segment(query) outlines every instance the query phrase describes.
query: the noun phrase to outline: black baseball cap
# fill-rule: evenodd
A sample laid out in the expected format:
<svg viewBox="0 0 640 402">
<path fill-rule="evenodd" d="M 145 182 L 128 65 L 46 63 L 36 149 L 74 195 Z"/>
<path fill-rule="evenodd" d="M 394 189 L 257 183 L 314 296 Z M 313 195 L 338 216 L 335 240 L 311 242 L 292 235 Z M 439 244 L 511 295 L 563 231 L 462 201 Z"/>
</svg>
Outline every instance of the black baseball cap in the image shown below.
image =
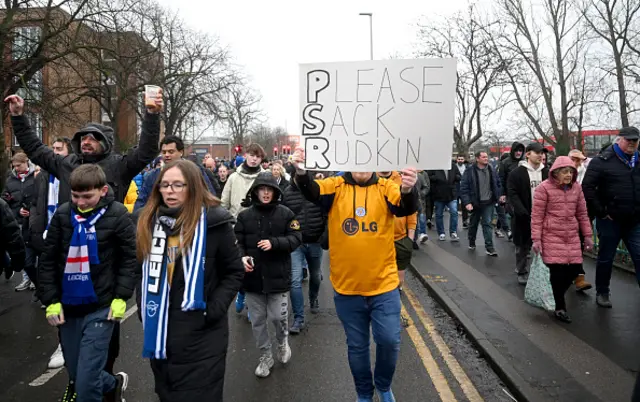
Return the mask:
<svg viewBox="0 0 640 402">
<path fill-rule="evenodd" d="M 545 149 L 542 144 L 541 144 L 537 142 L 531 142 L 533 143 L 528 144 L 525 150 L 525 152 L 527 152 L 532 151 L 536 153 L 540 153 L 544 151 Z"/>
<path fill-rule="evenodd" d="M 620 129 L 618 136 L 626 138 L 625 139 L 633 140 L 636 139 L 640 139 L 640 130 L 639 129 L 635 127 L 631 126 Z"/>
</svg>

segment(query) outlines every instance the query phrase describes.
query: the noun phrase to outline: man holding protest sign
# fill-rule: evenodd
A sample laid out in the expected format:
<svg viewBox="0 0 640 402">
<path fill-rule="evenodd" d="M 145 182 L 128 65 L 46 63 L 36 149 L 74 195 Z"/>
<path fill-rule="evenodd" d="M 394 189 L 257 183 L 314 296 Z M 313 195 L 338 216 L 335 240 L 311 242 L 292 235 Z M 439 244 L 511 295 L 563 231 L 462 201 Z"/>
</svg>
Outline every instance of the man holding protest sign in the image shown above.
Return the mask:
<svg viewBox="0 0 640 402">
<path fill-rule="evenodd" d="M 370 172 L 347 172 L 344 176 L 312 181 L 306 173 L 304 151 L 300 147 L 293 156 L 291 161 L 296 169 L 295 181 L 302 193 L 309 201 L 319 204 L 328 215 L 330 269 L 330 279 L 335 291 L 334 298 L 337 313 L 343 325 L 347 338 L 349 363 L 354 379 L 359 402 L 371 402 L 374 394 L 374 381 L 381 401 L 395 401 L 391 387 L 400 348 L 401 316 L 398 270 L 395 257 L 394 240 L 394 217 L 405 217 L 414 214 L 418 208 L 418 193 L 414 187 L 417 179 L 417 169 L 409 168 L 402 170 L 401 186 Z M 376 345 L 375 379 L 371 373 L 370 351 L 370 325 Z"/>
<path fill-rule="evenodd" d="M 401 170 L 400 184 L 371 173 L 397 171 L 407 166 L 415 166 L 424 170 L 449 169 L 453 134 L 456 69 L 456 59 L 420 59 L 311 64 L 300 65 L 301 134 L 304 148 L 296 149 L 291 161 L 296 170 L 295 183 L 307 199 L 321 206 L 328 215 L 330 278 L 335 291 L 334 302 L 347 337 L 349 365 L 354 379 L 359 402 L 372 402 L 375 388 L 382 402 L 395 402 L 391 386 L 399 351 L 401 325 L 398 266 L 394 244 L 394 218 L 411 216 L 418 210 L 417 171 L 414 167 Z M 340 176 L 312 181 L 306 173 L 306 169 L 347 172 Z M 370 331 L 376 343 L 375 372 L 372 376 L 369 351 Z"/>
</svg>

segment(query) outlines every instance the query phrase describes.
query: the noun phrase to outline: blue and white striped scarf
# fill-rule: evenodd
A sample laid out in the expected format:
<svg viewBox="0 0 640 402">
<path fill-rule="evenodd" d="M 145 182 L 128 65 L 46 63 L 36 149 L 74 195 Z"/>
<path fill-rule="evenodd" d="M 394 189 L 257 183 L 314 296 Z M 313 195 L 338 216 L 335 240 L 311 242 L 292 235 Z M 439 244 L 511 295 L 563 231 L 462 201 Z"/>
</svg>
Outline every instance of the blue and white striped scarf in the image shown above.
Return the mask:
<svg viewBox="0 0 640 402">
<path fill-rule="evenodd" d="M 160 220 L 156 217 L 153 227 L 152 246 L 149 254 L 143 263 L 142 272 L 141 308 L 144 333 L 143 358 L 166 359 L 166 346 L 169 312 L 168 314 L 170 286 L 167 274 L 167 235 Z M 204 299 L 204 279 L 207 219 L 206 211 L 203 207 L 201 216 L 196 228 L 192 243 L 188 250 L 182 256 L 182 268 L 184 276 L 185 287 L 181 307 L 182 311 L 205 310 L 206 306 Z"/>
<path fill-rule="evenodd" d="M 58 208 L 59 192 L 59 188 L 60 182 L 53 174 L 49 174 L 49 181 L 47 203 L 47 224 L 45 230 L 43 234 L 43 238 L 46 239 L 47 234 L 49 226 L 53 216 Z"/>
</svg>

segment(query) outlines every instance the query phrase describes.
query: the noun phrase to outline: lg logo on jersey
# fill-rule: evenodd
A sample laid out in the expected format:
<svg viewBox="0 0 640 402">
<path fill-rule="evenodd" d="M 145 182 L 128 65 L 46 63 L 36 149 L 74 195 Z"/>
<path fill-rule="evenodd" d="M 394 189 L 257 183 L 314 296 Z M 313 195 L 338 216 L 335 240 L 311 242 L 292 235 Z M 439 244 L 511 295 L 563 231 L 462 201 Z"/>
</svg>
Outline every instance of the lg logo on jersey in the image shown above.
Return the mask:
<svg viewBox="0 0 640 402">
<path fill-rule="evenodd" d="M 342 226 L 343 232 L 349 236 L 352 236 L 356 234 L 361 230 L 363 233 L 370 232 L 376 233 L 378 230 L 378 226 L 377 222 L 369 222 L 371 223 L 363 222 L 359 222 L 353 218 L 348 218 L 343 222 Z"/>
</svg>

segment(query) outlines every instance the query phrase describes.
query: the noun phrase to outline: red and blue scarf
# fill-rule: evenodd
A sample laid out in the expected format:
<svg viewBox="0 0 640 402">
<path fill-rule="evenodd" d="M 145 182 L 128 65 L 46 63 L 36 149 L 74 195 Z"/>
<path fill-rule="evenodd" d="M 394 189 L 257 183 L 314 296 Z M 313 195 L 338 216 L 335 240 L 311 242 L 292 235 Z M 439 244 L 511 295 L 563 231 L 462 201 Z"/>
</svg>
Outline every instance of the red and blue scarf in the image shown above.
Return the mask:
<svg viewBox="0 0 640 402">
<path fill-rule="evenodd" d="M 99 264 L 98 249 L 98 245 L 95 228 L 96 223 L 105 213 L 108 207 L 104 207 L 86 218 L 73 212 L 71 214 L 71 221 L 73 228 L 73 234 L 71 240 L 62 282 L 62 304 L 73 305 L 80 305 L 98 302 L 93 286 L 90 269 L 91 264 Z"/>
</svg>

